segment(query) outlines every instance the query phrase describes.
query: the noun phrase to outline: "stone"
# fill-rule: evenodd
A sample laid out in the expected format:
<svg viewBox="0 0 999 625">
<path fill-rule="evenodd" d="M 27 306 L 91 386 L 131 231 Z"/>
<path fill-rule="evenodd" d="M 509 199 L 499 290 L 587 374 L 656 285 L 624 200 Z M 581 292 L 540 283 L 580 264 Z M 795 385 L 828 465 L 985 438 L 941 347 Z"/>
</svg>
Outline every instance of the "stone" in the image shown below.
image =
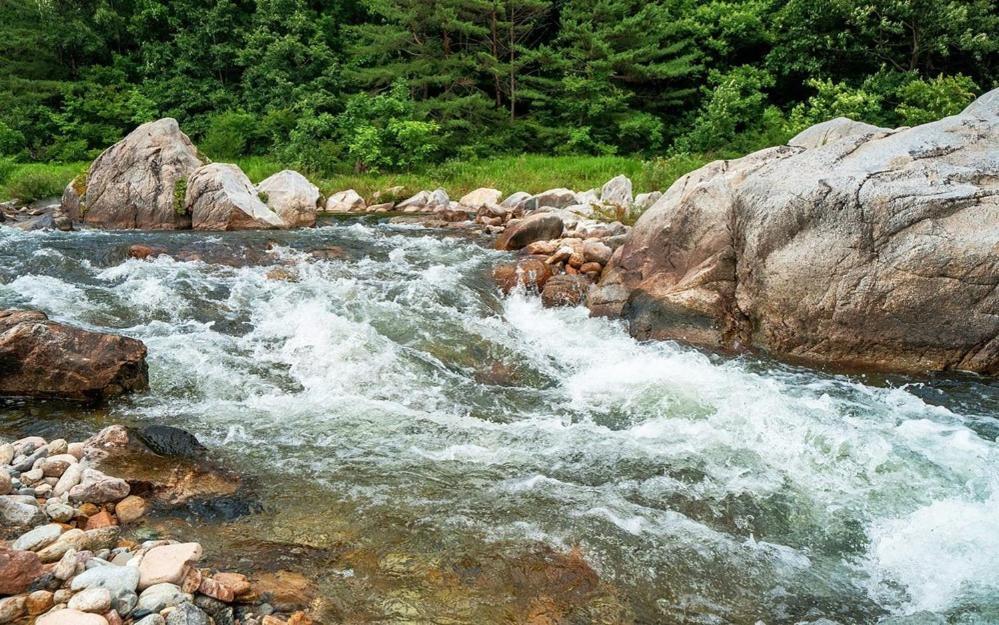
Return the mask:
<svg viewBox="0 0 999 625">
<path fill-rule="evenodd" d="M 85 528 L 87 530 L 97 529 L 117 525 L 117 521 L 112 514 L 105 509 L 101 509 L 97 514 L 90 516 L 87 520 Z"/>
<path fill-rule="evenodd" d="M 111 594 L 108 589 L 96 587 L 83 590 L 74 595 L 69 601 L 67 605 L 68 609 L 78 610 L 82 612 L 95 613 L 103 614 L 111 609 Z"/>
<path fill-rule="evenodd" d="M 31 551 L 13 550 L 0 547 L 0 595 L 14 595 L 26 592 L 32 583 L 43 574 L 42 563 L 38 555 Z"/>
<path fill-rule="evenodd" d="M 285 222 L 260 199 L 255 188 L 239 167 L 232 164 L 214 163 L 197 168 L 188 179 L 184 204 L 192 219 L 192 227 L 197 230 L 220 231 L 285 228 Z"/>
<path fill-rule="evenodd" d="M 56 541 L 63 531 L 61 526 L 57 524 L 46 524 L 29 531 L 21 536 L 12 543 L 11 547 L 16 550 L 36 551 L 45 547 Z"/>
<path fill-rule="evenodd" d="M 367 208 L 367 212 L 376 213 L 382 213 L 389 212 L 393 210 L 395 206 L 393 203 L 382 203 L 378 204 L 372 205 Z"/>
<path fill-rule="evenodd" d="M 98 504 L 120 501 L 129 495 L 130 488 L 127 482 L 121 479 L 109 476 L 96 469 L 86 468 L 83 472 L 80 483 L 73 487 L 68 492 L 70 500 L 79 503 L 84 502 Z"/>
<path fill-rule="evenodd" d="M 131 495 L 116 504 L 115 512 L 121 524 L 130 524 L 136 522 L 145 515 L 149 507 L 148 501 L 138 496 Z"/>
<path fill-rule="evenodd" d="M 583 274 L 595 274 L 599 275 L 603 269 L 603 265 L 597 262 L 586 262 L 579 267 L 579 271 Z"/>
<path fill-rule="evenodd" d="M 576 204 L 576 194 L 571 190 L 563 188 L 556 188 L 532 196 L 528 199 L 523 201 L 521 205 L 524 212 L 531 212 L 545 207 L 556 208 L 562 208 Z"/>
<path fill-rule="evenodd" d="M 36 620 L 35 625 L 109 625 L 108 620 L 103 616 L 96 614 L 92 614 L 71 609 L 62 609 L 56 611 L 50 612 L 40 617 Z"/>
<path fill-rule="evenodd" d="M 801 147 L 809 149 L 823 146 L 847 138 L 866 135 L 870 136 L 889 132 L 889 129 L 878 127 L 867 123 L 855 121 L 844 117 L 839 117 L 812 126 L 804 130 L 788 141 L 788 146 Z"/>
<path fill-rule="evenodd" d="M 562 236 L 564 225 L 561 217 L 551 213 L 538 213 L 525 218 L 514 223 L 512 222 L 497 240 L 495 247 L 499 250 L 518 250 L 535 241 L 556 239 Z"/>
<path fill-rule="evenodd" d="M 141 125 L 121 141 L 107 149 L 90 166 L 79 202 L 86 224 L 96 227 L 122 229 L 173 229 L 186 227 L 186 220 L 177 197 L 189 175 L 202 165 L 203 161 L 190 139 L 181 131 L 176 120 L 167 118 Z M 71 211 L 71 198 L 65 210 Z"/>
<path fill-rule="evenodd" d="M 14 457 L 14 445 L 10 443 L 0 444 L 0 466 L 9 465 Z"/>
<path fill-rule="evenodd" d="M 83 449 L 83 456 L 89 460 L 102 459 L 110 454 L 119 452 L 127 448 L 130 440 L 127 428 L 120 425 L 112 425 L 105 428 L 84 442 Z"/>
<path fill-rule="evenodd" d="M 600 203 L 601 200 L 600 191 L 596 189 L 591 189 L 583 192 L 576 193 L 575 200 L 575 205 L 590 205 Z"/>
<path fill-rule="evenodd" d="M 459 200 L 459 204 L 470 209 L 474 210 L 498 204 L 502 196 L 502 192 L 496 189 L 490 188 L 479 188 L 465 195 Z"/>
<path fill-rule="evenodd" d="M 197 543 L 182 543 L 174 545 L 166 545 L 153 548 L 146 553 L 139 565 L 140 575 L 139 589 L 144 589 L 154 585 L 164 583 L 181 584 L 186 576 L 191 564 L 199 560 L 203 553 L 201 545 Z"/>
<path fill-rule="evenodd" d="M 74 487 L 78 485 L 82 479 L 84 466 L 78 463 L 68 467 L 59 478 L 53 490 L 53 496 L 59 497 L 68 492 Z"/>
<path fill-rule="evenodd" d="M 623 175 L 619 175 L 604 184 L 601 190 L 600 197 L 601 203 L 621 207 L 629 208 L 633 203 L 632 184 L 630 179 Z"/>
<path fill-rule="evenodd" d="M 15 622 L 25 613 L 26 609 L 27 597 L 22 595 L 0 599 L 0 625 L 7 625 Z"/>
<path fill-rule="evenodd" d="M 426 206 L 426 210 L 431 211 L 445 211 L 451 209 L 451 202 L 449 196 L 443 188 L 439 188 L 431 192 Z"/>
<path fill-rule="evenodd" d="M 60 523 L 66 523 L 73 519 L 77 514 L 77 510 L 70 505 L 57 502 L 53 503 L 49 502 L 45 508 L 45 513 L 53 522 Z"/>
<path fill-rule="evenodd" d="M 639 211 L 644 211 L 652 207 L 663 195 L 661 192 L 655 191 L 656 192 L 642 193 L 635 196 L 634 204 L 634 208 Z"/>
<path fill-rule="evenodd" d="M 335 193 L 328 198 L 325 204 L 325 212 L 332 213 L 338 213 L 361 212 L 366 208 L 365 200 L 355 190 L 351 189 L 350 190 L 342 191 Z"/>
<path fill-rule="evenodd" d="M 206 449 L 195 436 L 179 428 L 160 425 L 153 425 L 138 429 L 135 433 L 138 439 L 151 451 L 157 455 L 171 457 L 194 458 L 202 456 Z"/>
<path fill-rule="evenodd" d="M 582 246 L 582 252 L 585 262 L 595 262 L 604 265 L 609 262 L 613 252 L 610 247 L 599 241 L 591 240 L 585 240 Z"/>
<path fill-rule="evenodd" d="M 426 208 L 430 201 L 431 195 L 429 191 L 421 191 L 416 194 L 404 200 L 396 205 L 395 209 L 404 212 L 419 212 Z"/>
<path fill-rule="evenodd" d="M 244 575 L 238 573 L 222 572 L 216 574 L 213 578 L 216 582 L 225 586 L 231 590 L 234 596 L 238 597 L 245 594 L 249 593 L 252 589 L 249 579 Z"/>
<path fill-rule="evenodd" d="M 639 219 L 623 246 L 616 250 L 589 302 L 593 314 L 623 317 L 633 335 L 641 339 L 674 339 L 720 349 L 757 348 L 797 362 L 911 372 L 963 370 L 999 375 L 999 256 L 999 197 L 999 90 L 993 90 L 972 103 L 960 114 L 915 127 L 887 131 L 869 129 L 830 140 L 830 128 L 818 129 L 791 145 L 766 149 L 735 160 L 710 164 L 679 179 L 656 205 Z"/>
<path fill-rule="evenodd" d="M 0 528 L 7 527 L 14 527 L 35 526 L 45 522 L 47 518 L 33 497 L 17 495 L 0 496 L 0 521 L 4 522 Z"/>
<path fill-rule="evenodd" d="M 44 563 L 54 562 L 62 559 L 69 551 L 97 551 L 102 549 L 114 547 L 120 534 L 118 526 L 112 526 L 90 530 L 70 529 L 65 532 L 52 544 L 37 553 Z"/>
<path fill-rule="evenodd" d="M 137 621 L 136 621 L 134 625 L 165 625 L 166 621 L 161 615 L 157 614 L 151 614 Z"/>
<path fill-rule="evenodd" d="M 208 615 L 202 610 L 196 606 L 190 603 L 183 603 L 174 610 L 170 612 L 166 619 L 166 625 L 210 625 L 210 621 Z"/>
<path fill-rule="evenodd" d="M 70 465 L 78 464 L 78 459 L 67 453 L 56 455 L 51 455 L 42 462 L 41 469 L 45 477 L 60 477 Z"/>
<path fill-rule="evenodd" d="M 553 277 L 546 284 L 541 294 L 542 304 L 547 307 L 577 306 L 585 302 L 587 293 L 590 286 L 590 280 L 583 276 L 562 274 Z"/>
<path fill-rule="evenodd" d="M 128 257 L 140 260 L 144 260 L 157 257 L 166 254 L 166 251 L 161 248 L 158 248 L 140 244 L 133 244 L 128 249 Z"/>
<path fill-rule="evenodd" d="M 0 496 L 8 495 L 13 491 L 13 485 L 12 478 L 6 469 L 0 467 Z"/>
<path fill-rule="evenodd" d="M 288 616 L 287 625 L 314 625 L 314 621 L 304 611 L 298 611 Z"/>
<path fill-rule="evenodd" d="M 64 439 L 57 439 L 48 443 L 47 446 L 50 457 L 68 453 L 69 443 Z"/>
<path fill-rule="evenodd" d="M 85 401 L 97 401 L 148 388 L 147 349 L 141 341 L 118 335 L 94 332 L 51 321 L 40 311 L 0 310 L 0 363 L 6 363 L 7 371 L 0 378 L 0 396 L 46 397 Z"/>
<path fill-rule="evenodd" d="M 182 592 L 179 586 L 167 583 L 161 583 L 152 585 L 142 591 L 135 609 L 136 611 L 159 612 L 167 608 L 176 606 L 186 601 L 191 600 L 191 596 Z"/>
<path fill-rule="evenodd" d="M 301 174 L 292 170 L 283 170 L 265 179 L 257 185 L 257 192 L 264 195 L 266 204 L 284 223 L 288 227 L 313 227 L 316 222 L 317 209 L 321 195 L 319 189 Z"/>
<path fill-rule="evenodd" d="M 73 578 L 70 587 L 74 591 L 96 588 L 106 589 L 110 594 L 112 600 L 120 600 L 137 591 L 140 574 L 137 567 L 128 566 L 105 565 L 91 568 Z M 125 615 L 129 611 L 117 610 Z"/>
<path fill-rule="evenodd" d="M 234 592 L 227 586 L 211 578 L 203 578 L 198 587 L 198 592 L 203 595 L 228 603 L 230 603 L 234 600 L 235 596 Z"/>
<path fill-rule="evenodd" d="M 38 590 L 29 594 L 26 599 L 25 607 L 29 615 L 39 615 L 50 609 L 54 604 L 54 593 L 47 590 Z"/>
<path fill-rule="evenodd" d="M 493 280 L 504 294 L 508 294 L 518 286 L 523 286 L 530 290 L 540 291 L 544 286 L 545 282 L 552 277 L 552 268 L 541 259 L 536 257 L 529 257 L 514 263 L 508 263 L 497 266 L 493 271 Z"/>
</svg>

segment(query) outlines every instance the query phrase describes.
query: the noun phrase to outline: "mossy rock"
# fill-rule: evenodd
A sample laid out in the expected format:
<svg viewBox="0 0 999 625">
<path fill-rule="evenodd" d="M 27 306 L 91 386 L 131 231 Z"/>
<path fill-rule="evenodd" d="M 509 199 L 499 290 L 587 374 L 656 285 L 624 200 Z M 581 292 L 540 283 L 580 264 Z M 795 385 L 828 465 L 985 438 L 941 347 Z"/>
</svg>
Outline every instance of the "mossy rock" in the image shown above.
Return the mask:
<svg viewBox="0 0 999 625">
<path fill-rule="evenodd" d="M 186 215 L 187 212 L 185 204 L 185 199 L 188 182 L 186 178 L 181 178 L 175 182 L 173 194 L 173 206 L 174 210 L 177 215 Z"/>
</svg>

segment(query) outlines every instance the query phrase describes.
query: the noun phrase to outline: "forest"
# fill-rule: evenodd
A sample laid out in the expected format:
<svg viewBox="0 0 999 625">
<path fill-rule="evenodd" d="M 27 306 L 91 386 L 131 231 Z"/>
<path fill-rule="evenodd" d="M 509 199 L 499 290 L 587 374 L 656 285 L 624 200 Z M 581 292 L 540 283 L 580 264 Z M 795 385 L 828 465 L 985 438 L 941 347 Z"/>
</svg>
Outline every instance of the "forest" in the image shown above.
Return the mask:
<svg viewBox="0 0 999 625">
<path fill-rule="evenodd" d="M 999 47 L 999 10 L 988 0 L 221 0 L 1 0 L 0 11 L 0 156 L 8 169 L 14 162 L 77 162 L 90 160 L 142 121 L 171 116 L 214 159 L 265 156 L 312 173 L 407 171 L 446 161 L 481 159 L 513 154 L 634 156 L 644 158 L 691 154 L 734 155 L 781 142 L 808 125 L 841 115 L 883 126 L 914 125 L 957 112 L 977 95 L 995 86 Z"/>
</svg>

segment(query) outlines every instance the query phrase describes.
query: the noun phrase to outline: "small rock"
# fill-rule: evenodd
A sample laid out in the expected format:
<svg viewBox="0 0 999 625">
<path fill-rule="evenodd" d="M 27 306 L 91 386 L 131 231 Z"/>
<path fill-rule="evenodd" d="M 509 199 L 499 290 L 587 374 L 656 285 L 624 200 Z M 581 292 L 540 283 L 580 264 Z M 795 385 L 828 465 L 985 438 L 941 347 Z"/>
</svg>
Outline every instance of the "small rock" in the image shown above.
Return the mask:
<svg viewBox="0 0 999 625">
<path fill-rule="evenodd" d="M 48 524 L 36 528 L 22 535 L 12 543 L 12 548 L 18 550 L 37 551 L 55 542 L 62 533 L 62 527 L 57 524 Z"/>
<path fill-rule="evenodd" d="M 105 565 L 92 568 L 73 578 L 70 587 L 73 591 L 78 591 L 91 588 L 106 588 L 114 598 L 128 593 L 134 593 L 138 586 L 140 574 L 136 567 L 128 566 Z"/>
<path fill-rule="evenodd" d="M 84 469 L 80 483 L 69 490 L 70 500 L 98 504 L 118 501 L 128 496 L 130 489 L 128 483 L 121 479 L 109 476 L 95 469 Z"/>
<path fill-rule="evenodd" d="M 29 615 L 39 615 L 50 609 L 54 604 L 54 593 L 47 590 L 39 590 L 28 594 L 26 601 L 26 608 Z"/>
<path fill-rule="evenodd" d="M 72 597 L 68 603 L 68 609 L 77 610 L 83 612 L 103 614 L 111 609 L 111 594 L 108 589 L 95 587 L 86 589 L 79 592 Z"/>
<path fill-rule="evenodd" d="M 96 514 L 88 518 L 85 529 L 88 530 L 98 529 L 117 525 L 116 519 L 106 509 L 102 509 Z"/>
<path fill-rule="evenodd" d="M 0 466 L 9 465 L 14 457 L 14 445 L 10 443 L 0 444 Z"/>
<path fill-rule="evenodd" d="M 42 563 L 38 555 L 31 551 L 11 550 L 0 547 L 0 595 L 14 595 L 26 592 L 33 582 L 43 574 Z"/>
<path fill-rule="evenodd" d="M 165 625 L 166 623 L 165 618 L 158 614 L 151 614 L 138 621 L 136 621 L 134 625 Z"/>
<path fill-rule="evenodd" d="M 46 563 L 60 560 L 71 549 L 78 551 L 95 551 L 114 547 L 120 534 L 117 525 L 98 529 L 87 530 L 73 529 L 66 531 L 52 544 L 38 552 L 39 557 Z"/>
<path fill-rule="evenodd" d="M 42 461 L 41 467 L 44 477 L 58 477 L 62 476 L 69 466 L 78 463 L 78 459 L 74 456 L 67 453 L 56 455 L 51 455 Z"/>
<path fill-rule="evenodd" d="M 151 585 L 140 593 L 138 603 L 135 609 L 136 611 L 159 612 L 169 607 L 177 606 L 186 601 L 190 600 L 190 595 L 183 593 L 178 585 L 166 583 Z"/>
<path fill-rule="evenodd" d="M 140 574 L 139 588 L 144 589 L 157 584 L 166 583 L 180 585 L 187 575 L 191 563 L 198 561 L 203 553 L 200 543 L 183 543 L 182 544 L 159 546 L 148 551 L 143 558 L 139 566 Z"/>
<path fill-rule="evenodd" d="M 325 211 L 332 213 L 342 213 L 363 211 L 365 207 L 365 200 L 355 191 L 352 189 L 335 193 L 328 198 L 325 205 Z"/>
<path fill-rule="evenodd" d="M 586 262 L 595 262 L 605 266 L 610 261 L 613 251 L 610 247 L 599 241 L 592 240 L 588 240 L 583 243 L 582 252 Z"/>
<path fill-rule="evenodd" d="M 190 603 L 182 603 L 166 617 L 166 625 L 210 625 L 209 616 L 201 609 Z"/>
<path fill-rule="evenodd" d="M 63 609 L 48 613 L 38 618 L 34 625 L 109 625 L 107 619 L 100 615 L 87 613 L 71 609 Z"/>
<path fill-rule="evenodd" d="M 249 593 L 252 588 L 248 578 L 244 575 L 237 573 L 222 572 L 216 574 L 213 578 L 215 581 L 229 588 L 236 597 Z"/>
<path fill-rule="evenodd" d="M 130 495 L 116 504 L 115 511 L 121 524 L 129 524 L 135 522 L 145 515 L 148 510 L 149 504 L 142 498 L 134 495 Z"/>
<path fill-rule="evenodd" d="M 45 522 L 46 518 L 44 513 L 38 505 L 36 500 L 32 496 L 12 495 L 0 496 L 0 519 L 6 527 L 34 526 Z"/>
<path fill-rule="evenodd" d="M 137 437 L 152 451 L 158 455 L 170 457 L 197 458 L 207 450 L 195 436 L 184 430 L 169 426 L 154 425 L 144 427 L 136 432 Z"/>
<path fill-rule="evenodd" d="M 13 484 L 11 476 L 4 468 L 0 467 L 0 496 L 7 495 L 11 493 L 13 489 Z"/>
<path fill-rule="evenodd" d="M 15 596 L 0 600 L 0 624 L 7 624 L 16 622 L 22 616 L 26 610 L 26 596 Z"/>
<path fill-rule="evenodd" d="M 204 595 L 223 602 L 230 603 L 234 600 L 235 596 L 234 592 L 227 586 L 211 578 L 206 578 L 201 580 L 197 591 Z"/>
<path fill-rule="evenodd" d="M 82 478 L 84 468 L 82 464 L 77 463 L 66 468 L 59 479 L 54 488 L 52 494 L 56 497 L 60 497 L 64 494 L 69 492 L 74 486 L 77 486 Z"/>
</svg>

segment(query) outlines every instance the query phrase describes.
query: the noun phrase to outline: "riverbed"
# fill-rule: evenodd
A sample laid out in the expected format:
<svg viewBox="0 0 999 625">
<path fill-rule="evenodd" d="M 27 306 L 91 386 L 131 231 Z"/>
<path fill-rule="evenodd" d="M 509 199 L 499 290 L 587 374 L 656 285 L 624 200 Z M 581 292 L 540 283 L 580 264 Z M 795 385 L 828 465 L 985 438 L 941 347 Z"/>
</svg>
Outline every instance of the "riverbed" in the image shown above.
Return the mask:
<svg viewBox="0 0 999 625">
<path fill-rule="evenodd" d="M 368 219 L 346 219 L 308 230 L 217 234 L 126 232 L 25 233 L 0 227 L 0 308 L 39 308 L 55 320 L 135 336 L 148 345 L 151 391 L 98 409 L 42 401 L 0 403 L 0 437 L 29 433 L 85 435 L 108 423 L 173 425 L 194 432 L 215 457 L 251 482 L 252 500 L 234 510 L 181 512 L 159 526 L 204 541 L 207 549 L 257 565 L 268 557 L 315 580 L 331 619 L 349 623 L 598 623 L 778 625 L 800 623 L 999 623 L 999 384 L 984 378 L 957 375 L 928 378 L 820 372 L 751 355 L 723 356 L 668 342 L 638 343 L 615 321 L 589 318 L 584 308 L 545 309 L 528 293 L 498 294 L 489 270 L 505 256 L 472 236 Z M 169 254 L 145 261 L 127 257 L 133 243 L 162 248 Z"/>
</svg>

